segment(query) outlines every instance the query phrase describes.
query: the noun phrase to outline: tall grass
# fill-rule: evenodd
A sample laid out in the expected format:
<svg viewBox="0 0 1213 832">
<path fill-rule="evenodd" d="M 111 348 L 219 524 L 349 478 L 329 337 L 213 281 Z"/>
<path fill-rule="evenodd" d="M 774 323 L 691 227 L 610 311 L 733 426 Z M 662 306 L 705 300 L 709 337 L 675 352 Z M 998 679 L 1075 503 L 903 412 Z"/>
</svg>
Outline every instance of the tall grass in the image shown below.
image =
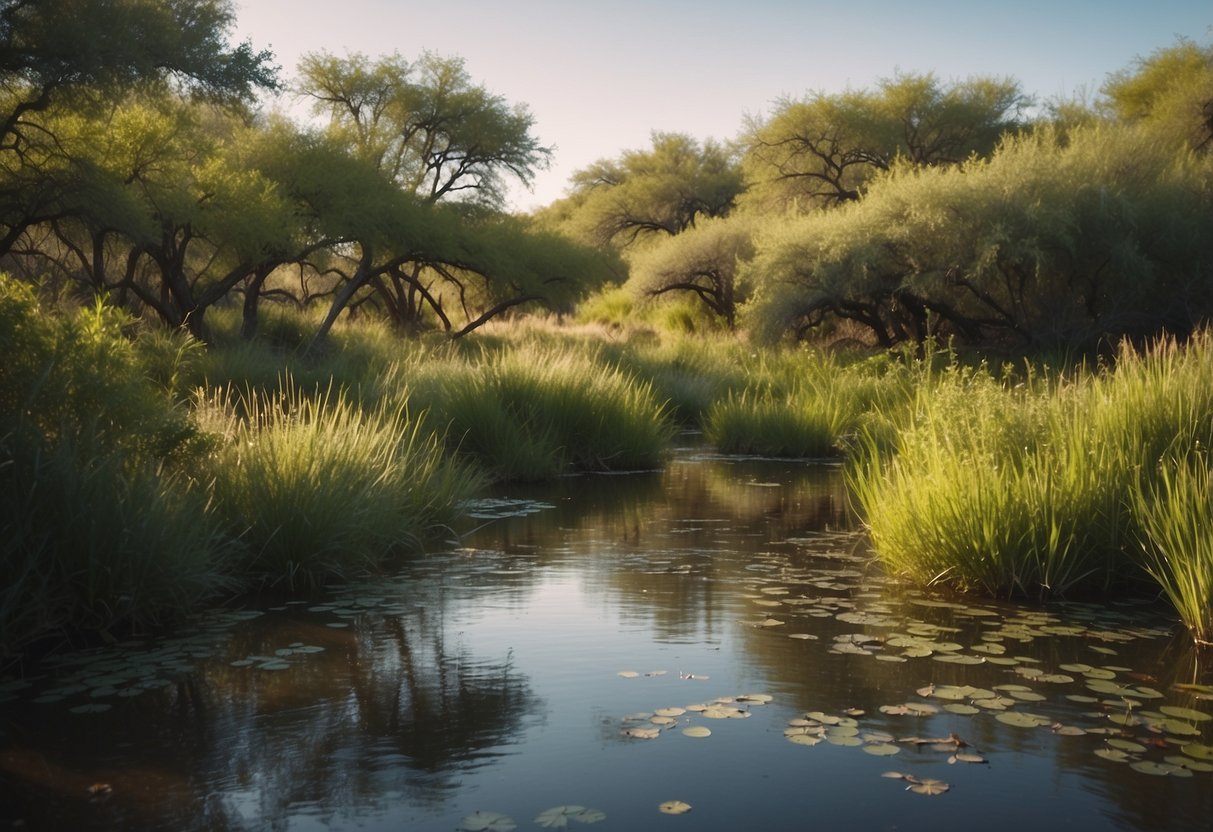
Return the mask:
<svg viewBox="0 0 1213 832">
<path fill-rule="evenodd" d="M 659 465 L 672 435 L 672 427 L 650 386 L 593 354 L 539 345 L 525 345 L 501 352 L 489 351 L 469 361 L 449 362 L 413 369 L 416 386 L 409 400 L 425 402 L 432 423 L 440 423 L 456 452 L 473 459 L 498 479 L 538 479 L 578 470 L 631 470 Z"/>
<path fill-rule="evenodd" d="M 780 397 L 748 391 L 731 395 L 711 408 L 706 419 L 705 432 L 710 442 L 722 452 L 756 454 L 789 457 L 827 457 L 841 452 L 844 429 L 853 421 L 851 402 L 832 390 L 823 396 L 813 391 L 797 391 Z"/>
<path fill-rule="evenodd" d="M 1073 591 L 1093 591 L 1141 580 L 1140 505 L 1134 496 L 1155 482 L 1160 457 L 1171 449 L 1209 441 L 1213 420 L 1213 354 L 1207 332 L 1183 347 L 1164 340 L 1142 354 L 1125 347 L 1113 367 L 1068 376 L 1040 376 L 1014 387 L 984 371 L 946 372 L 932 385 L 919 387 L 911 425 L 898 435 L 894 455 L 873 450 L 859 456 L 850 473 L 855 494 L 865 514 L 876 550 L 893 570 L 925 583 L 941 583 L 997 595 L 1047 596 Z"/>
<path fill-rule="evenodd" d="M 1155 580 L 1198 642 L 1208 644 L 1213 640 L 1213 473 L 1207 453 L 1193 454 L 1173 465 L 1164 465 L 1151 483 L 1134 492 L 1133 508 L 1139 524 L 1143 550 L 1142 566 Z"/>
<path fill-rule="evenodd" d="M 440 436 L 423 431 L 423 421 L 385 405 L 362 411 L 343 394 L 329 390 L 308 396 L 287 379 L 279 393 L 219 394 L 206 404 L 207 418 L 224 440 L 210 461 L 214 511 L 232 535 L 239 537 L 247 557 L 239 570 L 266 583 L 285 582 L 289 587 L 304 586 L 373 569 L 402 549 L 419 547 L 426 538 L 453 519 L 454 507 L 480 487 L 480 480 L 467 467 L 445 456 Z"/>
</svg>

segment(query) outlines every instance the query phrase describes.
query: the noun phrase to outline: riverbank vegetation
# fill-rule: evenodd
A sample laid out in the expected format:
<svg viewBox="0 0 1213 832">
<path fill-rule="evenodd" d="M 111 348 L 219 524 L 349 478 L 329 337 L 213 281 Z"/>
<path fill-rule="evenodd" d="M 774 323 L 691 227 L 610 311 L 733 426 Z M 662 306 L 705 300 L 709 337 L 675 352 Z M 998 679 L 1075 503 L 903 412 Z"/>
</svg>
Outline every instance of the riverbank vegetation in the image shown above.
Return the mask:
<svg viewBox="0 0 1213 832">
<path fill-rule="evenodd" d="M 567 197 L 526 217 L 505 211 L 505 184 L 528 181 L 549 157 L 527 112 L 471 78 L 459 58 L 305 55 L 291 88 L 316 107 L 314 123 L 259 109 L 257 96 L 284 85 L 268 53 L 226 43 L 234 6 L 224 0 L 82 3 L 81 27 L 61 25 L 60 0 L 37 0 L 0 11 L 0 493 L 0 649 L 9 654 L 41 635 L 148 626 L 200 603 L 267 586 L 295 589 L 386 568 L 394 557 L 450 537 L 462 504 L 487 482 L 658 467 L 677 430 L 695 430 L 720 451 L 846 460 L 858 508 L 886 567 L 915 581 L 969 591 L 1044 599 L 1101 592 L 1163 593 L 1199 641 L 1213 638 L 1213 562 L 1208 453 L 1213 437 L 1213 48 L 1181 40 L 1111 76 L 1096 101 L 1036 103 L 1010 78 L 945 83 L 929 73 L 895 74 L 872 89 L 789 98 L 748 121 L 731 144 L 670 133 L 577 172 Z M 114 49 L 83 49 L 99 37 Z"/>
</svg>

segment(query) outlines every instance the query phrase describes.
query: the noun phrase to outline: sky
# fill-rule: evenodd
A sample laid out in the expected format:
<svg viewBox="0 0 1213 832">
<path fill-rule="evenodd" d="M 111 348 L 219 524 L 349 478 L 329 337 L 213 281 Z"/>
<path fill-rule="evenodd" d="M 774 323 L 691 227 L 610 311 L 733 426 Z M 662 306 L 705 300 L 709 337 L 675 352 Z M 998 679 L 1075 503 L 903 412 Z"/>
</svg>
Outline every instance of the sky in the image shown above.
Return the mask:
<svg viewBox="0 0 1213 832">
<path fill-rule="evenodd" d="M 525 104 L 533 115 L 536 138 L 554 150 L 550 169 L 538 172 L 531 190 L 513 188 L 510 207 L 525 212 L 564 196 L 571 173 L 598 160 L 650 147 L 652 131 L 687 133 L 699 140 L 736 138 L 748 117 L 764 117 L 780 98 L 867 88 L 899 72 L 932 72 L 944 82 L 985 75 L 1014 77 L 1037 100 L 1096 93 L 1107 77 L 1183 37 L 1204 44 L 1213 42 L 1213 3 L 1208 0 L 882 0 L 744 0 L 610 0 L 234 0 L 237 16 L 233 39 L 271 50 L 289 82 L 301 55 L 321 49 L 340 56 L 357 52 L 373 57 L 396 53 L 409 60 L 426 51 L 463 59 L 472 79 L 511 104 Z M 285 97 L 274 104 L 300 113 L 299 104 Z"/>
</svg>

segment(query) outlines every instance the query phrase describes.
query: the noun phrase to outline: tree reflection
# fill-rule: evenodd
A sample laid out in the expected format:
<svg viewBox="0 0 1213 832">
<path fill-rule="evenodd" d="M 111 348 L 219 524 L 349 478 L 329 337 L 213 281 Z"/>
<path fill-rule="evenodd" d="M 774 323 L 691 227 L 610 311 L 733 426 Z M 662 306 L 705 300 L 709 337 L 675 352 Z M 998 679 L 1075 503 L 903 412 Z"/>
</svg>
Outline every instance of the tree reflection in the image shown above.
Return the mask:
<svg viewBox="0 0 1213 832">
<path fill-rule="evenodd" d="M 45 719 L 47 708 L 24 706 L 19 730 L 0 745 L 0 797 L 13 797 L 16 814 L 31 828 L 248 828 L 286 828 L 298 813 L 357 818 L 398 810 L 402 796 L 412 806 L 439 806 L 451 795 L 462 774 L 497 757 L 539 703 L 508 656 L 485 659 L 447 641 L 441 593 L 429 593 L 404 613 L 366 611 L 347 629 L 330 629 L 319 616 L 282 613 L 231 633 L 228 656 L 270 656 L 290 642 L 325 647 L 323 652 L 289 657 L 291 668 L 277 672 L 229 665 L 229 658 L 202 663 L 158 692 L 144 694 L 137 707 L 115 708 L 82 743 L 79 722 Z M 103 805 L 89 796 L 87 786 L 96 781 L 113 786 Z M 139 749 L 136 758 L 123 758 L 130 748 Z"/>
</svg>

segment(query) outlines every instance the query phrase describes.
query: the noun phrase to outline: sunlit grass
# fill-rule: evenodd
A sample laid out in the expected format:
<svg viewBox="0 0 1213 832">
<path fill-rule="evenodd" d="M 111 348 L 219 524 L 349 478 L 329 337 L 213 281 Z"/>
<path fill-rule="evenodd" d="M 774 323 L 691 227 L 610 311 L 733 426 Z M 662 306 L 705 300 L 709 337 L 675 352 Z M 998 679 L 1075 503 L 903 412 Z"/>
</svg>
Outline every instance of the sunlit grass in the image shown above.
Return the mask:
<svg viewBox="0 0 1213 832">
<path fill-rule="evenodd" d="M 395 552 L 416 547 L 453 519 L 456 505 L 474 492 L 480 481 L 469 469 L 445 455 L 440 436 L 424 431 L 422 421 L 385 405 L 364 411 L 340 393 L 327 391 L 308 396 L 287 382 L 282 393 L 220 396 L 206 404 L 211 422 L 224 438 L 211 463 L 214 511 L 248 553 L 241 570 L 268 583 L 283 581 L 292 586 L 310 584 L 374 569 Z"/>
<path fill-rule="evenodd" d="M 920 385 L 910 424 L 897 434 L 894 454 L 874 449 L 858 454 L 850 477 L 877 550 L 891 570 L 923 583 L 940 583 L 996 595 L 1046 596 L 1099 590 L 1139 580 L 1141 556 L 1133 502 L 1140 487 L 1150 488 L 1161 456 L 1171 449 L 1208 441 L 1213 420 L 1213 355 L 1208 334 L 1199 335 L 1183 348 L 1167 340 L 1141 354 L 1125 348 L 1113 368 L 1067 375 L 1045 374 L 1014 386 L 983 371 L 947 371 L 930 385 Z"/>
<path fill-rule="evenodd" d="M 440 424 L 458 453 L 472 458 L 500 479 L 538 479 L 572 471 L 631 470 L 659 465 L 671 438 L 672 426 L 650 386 L 594 355 L 542 346 L 528 345 L 499 352 L 489 350 L 477 357 L 413 368 L 413 375 L 419 376 L 410 401 L 423 401 L 430 410 L 430 424 Z"/>
</svg>

